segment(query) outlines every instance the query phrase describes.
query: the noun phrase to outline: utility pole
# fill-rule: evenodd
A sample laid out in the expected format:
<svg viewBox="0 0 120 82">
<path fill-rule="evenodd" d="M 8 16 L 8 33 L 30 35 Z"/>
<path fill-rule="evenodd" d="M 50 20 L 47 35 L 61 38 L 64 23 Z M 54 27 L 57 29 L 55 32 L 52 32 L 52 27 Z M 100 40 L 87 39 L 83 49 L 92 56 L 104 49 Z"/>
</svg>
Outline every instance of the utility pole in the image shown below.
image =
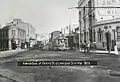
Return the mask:
<svg viewBox="0 0 120 82">
<path fill-rule="evenodd" d="M 69 35 L 71 35 L 71 22 L 69 25 Z"/>
<path fill-rule="evenodd" d="M 80 49 L 81 45 L 80 47 L 81 39 L 81 26 L 79 26 L 79 51 Z"/>
<path fill-rule="evenodd" d="M 65 34 L 65 27 L 64 29 L 64 36 Z"/>
</svg>

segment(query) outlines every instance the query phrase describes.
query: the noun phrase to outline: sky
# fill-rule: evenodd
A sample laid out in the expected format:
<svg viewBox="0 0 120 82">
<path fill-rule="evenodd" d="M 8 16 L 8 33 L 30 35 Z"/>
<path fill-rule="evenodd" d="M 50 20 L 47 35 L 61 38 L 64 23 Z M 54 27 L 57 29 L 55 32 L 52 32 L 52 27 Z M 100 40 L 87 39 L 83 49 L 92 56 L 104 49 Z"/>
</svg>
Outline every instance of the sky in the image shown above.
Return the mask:
<svg viewBox="0 0 120 82">
<path fill-rule="evenodd" d="M 78 0 L 0 0 L 1 1 L 0 6 L 1 13 L 0 18 L 0 24 L 4 24 L 12 20 L 12 18 L 19 18 L 23 20 L 25 22 L 27 22 L 31 24 L 35 27 L 36 31 L 36 33 L 49 33 L 56 30 L 60 30 L 60 29 L 65 27 L 71 23 L 72 24 L 78 24 L 78 10 L 74 9 L 67 9 L 69 8 L 77 6 L 77 4 Z"/>
</svg>

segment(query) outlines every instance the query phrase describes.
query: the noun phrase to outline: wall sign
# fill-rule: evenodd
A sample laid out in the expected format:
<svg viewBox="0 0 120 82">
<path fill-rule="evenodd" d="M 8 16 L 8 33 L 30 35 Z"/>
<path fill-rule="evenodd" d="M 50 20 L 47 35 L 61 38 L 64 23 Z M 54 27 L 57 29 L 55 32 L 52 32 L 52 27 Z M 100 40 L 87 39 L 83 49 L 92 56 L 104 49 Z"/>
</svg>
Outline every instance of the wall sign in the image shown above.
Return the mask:
<svg viewBox="0 0 120 82">
<path fill-rule="evenodd" d="M 119 12 L 120 14 L 120 8 L 109 8 L 112 7 L 120 7 L 120 0 L 97 0 L 97 7 L 109 7 L 107 8 L 98 8 L 98 11 L 99 15 L 106 16 L 104 15 L 109 16 L 115 16 L 120 15 Z"/>
</svg>

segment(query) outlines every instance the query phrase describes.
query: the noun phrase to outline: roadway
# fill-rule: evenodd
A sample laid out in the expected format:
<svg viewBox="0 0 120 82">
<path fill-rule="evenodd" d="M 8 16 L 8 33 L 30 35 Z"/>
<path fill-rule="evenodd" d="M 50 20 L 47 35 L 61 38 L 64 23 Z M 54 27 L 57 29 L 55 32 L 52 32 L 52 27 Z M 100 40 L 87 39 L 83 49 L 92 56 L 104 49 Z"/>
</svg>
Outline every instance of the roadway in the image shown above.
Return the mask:
<svg viewBox="0 0 120 82">
<path fill-rule="evenodd" d="M 3 82 L 120 82 L 120 74 L 111 76 L 113 75 L 110 74 L 114 72 L 112 71 L 117 71 L 117 74 L 120 70 L 119 57 L 118 55 L 95 54 L 91 53 L 87 54 L 75 51 L 47 51 L 33 50 L 29 50 L 29 51 L 22 53 L 17 54 L 13 56 L 7 57 L 0 59 L 0 82 L 2 81 Z M 21 61 L 24 60 L 94 60 L 98 61 L 98 65 L 94 66 L 17 66 L 17 61 Z"/>
</svg>

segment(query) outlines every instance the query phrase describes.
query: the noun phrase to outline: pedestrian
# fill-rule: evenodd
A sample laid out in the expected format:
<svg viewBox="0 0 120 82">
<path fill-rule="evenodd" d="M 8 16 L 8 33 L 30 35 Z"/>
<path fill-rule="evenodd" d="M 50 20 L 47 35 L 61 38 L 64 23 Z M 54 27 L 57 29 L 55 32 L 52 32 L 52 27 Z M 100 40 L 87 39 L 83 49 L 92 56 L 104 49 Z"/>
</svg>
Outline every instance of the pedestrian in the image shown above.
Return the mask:
<svg viewBox="0 0 120 82">
<path fill-rule="evenodd" d="M 107 27 L 105 30 L 106 42 L 108 54 L 110 54 L 111 50 L 112 42 L 111 37 L 112 31 L 111 27 Z"/>
<path fill-rule="evenodd" d="M 90 50 L 90 41 L 88 42 L 86 48 L 87 46 L 87 52 L 91 51 Z"/>
<path fill-rule="evenodd" d="M 83 45 L 82 41 L 80 41 L 80 51 L 82 51 Z"/>
<path fill-rule="evenodd" d="M 86 52 L 86 44 L 87 44 L 85 39 L 84 44 L 84 52 Z"/>
<path fill-rule="evenodd" d="M 115 44 L 113 44 L 114 48 L 114 51 L 117 56 L 118 53 L 118 51 L 115 39 L 113 43 Z"/>
<path fill-rule="evenodd" d="M 106 40 L 107 46 L 108 54 L 110 54 L 111 48 L 111 34 L 109 30 L 107 33 L 106 31 Z"/>
</svg>

